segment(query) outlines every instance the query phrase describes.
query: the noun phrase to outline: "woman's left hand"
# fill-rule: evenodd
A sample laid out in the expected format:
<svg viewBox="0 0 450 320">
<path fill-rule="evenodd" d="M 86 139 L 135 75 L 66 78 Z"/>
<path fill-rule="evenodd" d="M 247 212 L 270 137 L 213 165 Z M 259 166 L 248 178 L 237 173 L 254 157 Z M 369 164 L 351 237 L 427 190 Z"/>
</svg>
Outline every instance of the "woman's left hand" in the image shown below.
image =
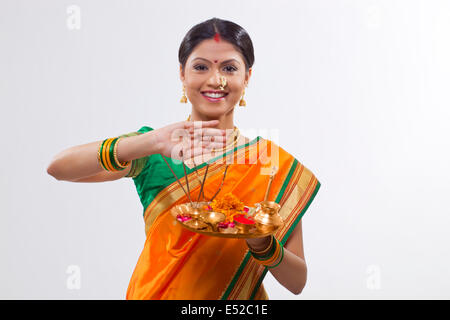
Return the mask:
<svg viewBox="0 0 450 320">
<path fill-rule="evenodd" d="M 271 238 L 270 234 L 269 236 L 261 238 L 250 238 L 246 239 L 247 245 L 252 249 L 255 251 L 262 251 L 268 247 L 270 243 L 271 239 Z"/>
</svg>

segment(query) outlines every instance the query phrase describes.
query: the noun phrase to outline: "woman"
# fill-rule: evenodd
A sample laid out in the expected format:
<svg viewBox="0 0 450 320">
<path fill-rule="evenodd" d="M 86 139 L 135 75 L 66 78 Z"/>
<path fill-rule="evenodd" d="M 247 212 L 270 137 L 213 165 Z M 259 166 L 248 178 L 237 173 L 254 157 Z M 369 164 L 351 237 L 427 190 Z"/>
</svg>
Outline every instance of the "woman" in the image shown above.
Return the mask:
<svg viewBox="0 0 450 320">
<path fill-rule="evenodd" d="M 71 148 L 57 155 L 48 168 L 48 173 L 60 180 L 80 182 L 95 182 L 115 180 L 124 177 L 132 177 L 144 208 L 146 241 L 131 278 L 127 292 L 126 299 L 269 299 L 262 282 L 268 270 L 284 286 L 294 294 L 299 294 L 305 286 L 307 270 L 303 250 L 301 219 L 320 187 L 320 183 L 312 173 L 291 155 L 271 141 L 258 137 L 252 140 L 240 135 L 239 129 L 234 126 L 233 115 L 235 105 L 246 106 L 243 97 L 250 78 L 254 59 L 252 42 L 244 29 L 232 22 L 214 18 L 193 27 L 184 38 L 179 49 L 180 76 L 183 86 L 182 102 L 192 102 L 191 116 L 186 120 L 157 129 L 145 125 L 136 132 Z M 253 239 L 236 239 L 213 237 L 191 232 L 176 223 L 170 212 L 175 205 L 204 198 L 210 200 L 219 189 L 219 196 L 230 194 L 236 196 L 245 204 L 251 206 L 264 199 L 270 175 L 276 170 L 267 199 L 277 202 L 281 207 L 279 212 L 285 223 L 273 236 Z M 201 193 L 202 178 L 206 172 L 207 176 Z"/>
</svg>

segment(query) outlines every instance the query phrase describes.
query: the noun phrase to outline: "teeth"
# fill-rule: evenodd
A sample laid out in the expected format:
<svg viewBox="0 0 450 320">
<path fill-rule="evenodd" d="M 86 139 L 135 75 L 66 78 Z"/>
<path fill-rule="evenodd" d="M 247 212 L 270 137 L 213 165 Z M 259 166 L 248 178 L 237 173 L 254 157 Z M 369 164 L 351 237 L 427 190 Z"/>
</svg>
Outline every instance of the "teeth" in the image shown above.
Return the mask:
<svg viewBox="0 0 450 320">
<path fill-rule="evenodd" d="M 218 98 L 222 97 L 226 95 L 226 93 L 204 93 L 202 94 L 208 97 L 214 98 Z"/>
</svg>

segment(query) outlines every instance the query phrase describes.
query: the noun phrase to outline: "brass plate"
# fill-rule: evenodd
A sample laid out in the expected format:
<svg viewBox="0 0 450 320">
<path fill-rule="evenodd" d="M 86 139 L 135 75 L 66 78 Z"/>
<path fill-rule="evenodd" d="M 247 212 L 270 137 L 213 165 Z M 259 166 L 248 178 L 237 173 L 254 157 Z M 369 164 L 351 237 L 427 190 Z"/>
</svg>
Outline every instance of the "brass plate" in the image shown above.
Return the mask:
<svg viewBox="0 0 450 320">
<path fill-rule="evenodd" d="M 220 237 L 225 238 L 260 238 L 265 237 L 272 234 L 276 232 L 280 227 L 276 228 L 269 232 L 262 232 L 256 227 L 251 231 L 246 233 L 236 228 L 237 232 L 235 233 L 225 233 L 217 231 L 213 231 L 213 228 L 209 225 L 208 228 L 201 230 L 189 227 L 186 223 L 178 220 L 177 217 L 179 214 L 186 215 L 190 215 L 193 209 L 189 202 L 184 204 L 181 204 L 174 207 L 170 210 L 170 213 L 179 224 L 188 230 L 193 232 L 210 236 Z M 200 207 L 201 206 L 209 203 L 199 203 Z"/>
</svg>

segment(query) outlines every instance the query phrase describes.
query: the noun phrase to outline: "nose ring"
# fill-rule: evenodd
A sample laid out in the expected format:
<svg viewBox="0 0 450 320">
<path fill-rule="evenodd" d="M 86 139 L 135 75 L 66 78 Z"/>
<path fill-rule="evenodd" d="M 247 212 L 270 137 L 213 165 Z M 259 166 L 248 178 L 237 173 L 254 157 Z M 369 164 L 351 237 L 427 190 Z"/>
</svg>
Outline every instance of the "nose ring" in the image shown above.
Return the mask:
<svg viewBox="0 0 450 320">
<path fill-rule="evenodd" d="M 222 76 L 220 78 L 220 90 L 224 90 L 227 84 L 227 82 L 226 77 Z"/>
</svg>

